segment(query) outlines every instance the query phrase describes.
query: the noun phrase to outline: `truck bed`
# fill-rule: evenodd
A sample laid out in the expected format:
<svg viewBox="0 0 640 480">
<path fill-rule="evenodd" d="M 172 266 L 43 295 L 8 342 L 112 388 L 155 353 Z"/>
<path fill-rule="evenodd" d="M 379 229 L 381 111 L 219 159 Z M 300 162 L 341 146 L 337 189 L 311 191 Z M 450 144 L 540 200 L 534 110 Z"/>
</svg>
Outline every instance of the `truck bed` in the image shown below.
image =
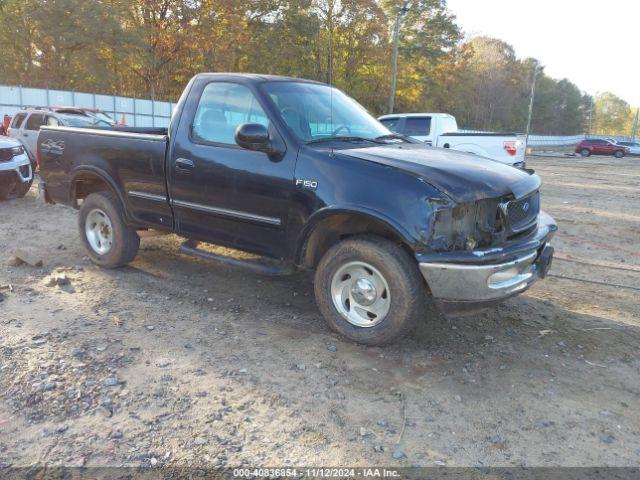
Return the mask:
<svg viewBox="0 0 640 480">
<path fill-rule="evenodd" d="M 139 127 L 119 126 L 116 127 L 95 127 L 90 129 L 94 130 L 113 131 L 120 132 L 155 135 L 168 135 L 168 129 L 163 127 Z M 85 127 L 77 127 L 80 128 L 87 128 Z"/>
<path fill-rule="evenodd" d="M 80 191 L 89 183 L 102 179 L 119 195 L 130 223 L 141 226 L 165 226 L 171 228 L 173 220 L 166 190 L 165 171 L 165 158 L 168 142 L 167 129 L 128 127 L 102 128 L 53 127 L 44 126 L 39 133 L 40 155 L 40 168 L 50 199 L 58 203 L 76 206 L 74 191 Z M 148 206 L 150 199 L 152 205 L 151 212 Z"/>
</svg>

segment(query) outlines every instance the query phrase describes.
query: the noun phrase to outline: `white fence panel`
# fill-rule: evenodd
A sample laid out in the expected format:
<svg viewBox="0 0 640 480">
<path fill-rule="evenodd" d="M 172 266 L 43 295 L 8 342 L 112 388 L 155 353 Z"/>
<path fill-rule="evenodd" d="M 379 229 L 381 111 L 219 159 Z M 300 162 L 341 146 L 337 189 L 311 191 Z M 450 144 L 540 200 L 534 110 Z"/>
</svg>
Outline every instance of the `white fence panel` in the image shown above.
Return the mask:
<svg viewBox="0 0 640 480">
<path fill-rule="evenodd" d="M 168 127 L 175 104 L 168 102 L 163 102 L 127 97 L 81 92 L 29 88 L 17 86 L 8 86 L 0 85 L 0 116 L 9 115 L 13 116 L 20 109 L 30 107 L 42 107 L 61 106 L 91 108 L 103 110 L 119 122 L 124 118 L 127 125 L 139 127 Z"/>
</svg>

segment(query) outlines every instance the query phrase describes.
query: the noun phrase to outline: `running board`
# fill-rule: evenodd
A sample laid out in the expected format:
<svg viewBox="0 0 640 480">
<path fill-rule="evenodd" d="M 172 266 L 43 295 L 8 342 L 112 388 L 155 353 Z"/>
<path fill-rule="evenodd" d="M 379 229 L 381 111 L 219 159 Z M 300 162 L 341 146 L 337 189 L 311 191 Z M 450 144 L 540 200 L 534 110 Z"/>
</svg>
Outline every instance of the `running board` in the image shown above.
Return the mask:
<svg viewBox="0 0 640 480">
<path fill-rule="evenodd" d="M 213 253 L 197 248 L 198 242 L 187 240 L 180 246 L 180 252 L 187 255 L 215 262 L 221 263 L 228 266 L 248 269 L 261 274 L 268 275 L 288 275 L 295 272 L 295 266 L 285 263 L 278 263 L 273 261 L 245 260 Z"/>
</svg>

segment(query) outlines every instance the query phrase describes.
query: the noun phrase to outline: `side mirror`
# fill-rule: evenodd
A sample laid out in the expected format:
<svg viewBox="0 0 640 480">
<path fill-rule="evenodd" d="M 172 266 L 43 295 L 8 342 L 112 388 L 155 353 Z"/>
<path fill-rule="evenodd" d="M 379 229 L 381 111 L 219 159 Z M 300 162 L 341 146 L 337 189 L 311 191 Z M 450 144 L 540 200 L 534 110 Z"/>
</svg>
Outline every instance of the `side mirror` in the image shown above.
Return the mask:
<svg viewBox="0 0 640 480">
<path fill-rule="evenodd" d="M 264 152 L 268 154 L 277 153 L 277 149 L 273 145 L 269 136 L 268 130 L 264 125 L 256 123 L 245 123 L 238 126 L 236 130 L 235 137 L 236 143 L 243 148 L 250 150 Z"/>
</svg>

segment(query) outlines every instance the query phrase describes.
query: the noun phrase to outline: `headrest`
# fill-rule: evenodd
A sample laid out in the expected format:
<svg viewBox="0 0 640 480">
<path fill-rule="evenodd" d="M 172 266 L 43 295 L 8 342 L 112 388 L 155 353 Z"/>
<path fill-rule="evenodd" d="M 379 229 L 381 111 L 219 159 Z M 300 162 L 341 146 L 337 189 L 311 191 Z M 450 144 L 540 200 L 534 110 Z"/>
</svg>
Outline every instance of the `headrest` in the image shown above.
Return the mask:
<svg viewBox="0 0 640 480">
<path fill-rule="evenodd" d="M 226 124 L 227 122 L 226 118 L 223 112 L 219 109 L 209 109 L 204 112 L 201 118 L 201 124 Z"/>
</svg>

